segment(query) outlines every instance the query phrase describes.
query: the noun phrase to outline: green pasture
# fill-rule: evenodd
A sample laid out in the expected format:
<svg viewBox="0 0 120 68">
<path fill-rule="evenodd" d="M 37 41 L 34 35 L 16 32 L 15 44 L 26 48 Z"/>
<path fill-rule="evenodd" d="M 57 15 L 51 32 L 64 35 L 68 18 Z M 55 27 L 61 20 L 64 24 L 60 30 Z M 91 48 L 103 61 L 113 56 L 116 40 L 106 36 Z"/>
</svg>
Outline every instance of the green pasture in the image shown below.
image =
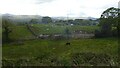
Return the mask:
<svg viewBox="0 0 120 68">
<path fill-rule="evenodd" d="M 60 33 L 64 33 L 66 28 L 67 29 L 68 29 L 72 32 L 74 32 L 76 30 L 80 30 L 88 32 L 93 32 L 100 27 L 96 26 L 82 26 L 76 25 L 72 26 L 68 25 L 61 25 L 47 24 L 34 24 L 31 26 L 37 29 L 38 29 L 38 33 L 43 34 L 49 34 Z"/>
<path fill-rule="evenodd" d="M 9 60 L 7 61 L 12 60 L 16 61 L 20 59 L 31 60 L 29 61 L 33 60 L 32 64 L 34 65 L 34 64 L 38 66 L 39 64 L 42 65 L 48 65 L 53 63 L 51 61 L 52 59 L 56 59 L 56 61 L 62 61 L 61 63 L 65 64 L 64 63 L 64 59 L 66 63 L 70 63 L 68 62 L 72 61 L 71 58 L 73 54 L 80 53 L 84 53 L 82 54 L 87 53 L 102 54 L 106 54 L 112 58 L 115 63 L 117 60 L 117 58 L 116 58 L 118 54 L 118 40 L 115 38 L 103 38 L 99 39 L 72 39 L 68 42 L 72 43 L 69 45 L 65 45 L 67 40 L 36 40 L 28 41 L 24 41 L 24 44 L 22 45 L 12 43 L 10 44 L 4 44 L 2 48 L 2 50 L 3 54 L 2 52 L 3 59 L 7 60 Z M 39 58 L 39 60 L 34 60 L 37 58 Z M 45 61 L 44 63 L 41 61 Z M 57 64 L 52 64 L 54 65 L 55 65 Z"/>
</svg>

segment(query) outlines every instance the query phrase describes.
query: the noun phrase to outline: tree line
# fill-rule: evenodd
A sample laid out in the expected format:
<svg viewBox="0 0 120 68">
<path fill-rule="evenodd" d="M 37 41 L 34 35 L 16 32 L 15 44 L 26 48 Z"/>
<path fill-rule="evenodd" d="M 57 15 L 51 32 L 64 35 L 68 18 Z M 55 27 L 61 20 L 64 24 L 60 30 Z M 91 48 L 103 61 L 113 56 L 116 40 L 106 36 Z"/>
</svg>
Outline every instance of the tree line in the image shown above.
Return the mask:
<svg viewBox="0 0 120 68">
<path fill-rule="evenodd" d="M 120 36 L 120 9 L 118 8 L 110 7 L 112 8 L 109 8 L 102 13 L 100 19 L 99 25 L 100 29 L 95 31 L 96 38 L 97 37 L 106 37 L 117 36 L 117 38 L 119 34 Z"/>
<path fill-rule="evenodd" d="M 109 8 L 102 13 L 101 16 L 98 20 L 99 20 L 99 24 L 97 25 L 101 28 L 99 30 L 95 30 L 95 36 L 98 37 L 109 37 L 114 36 L 118 37 L 120 34 L 120 9 L 118 8 L 110 7 L 112 8 Z M 2 22 L 2 41 L 5 42 L 10 42 L 10 39 L 9 35 L 12 31 L 12 27 L 15 26 L 10 19 L 4 19 L 3 17 Z M 59 22 L 66 22 L 66 24 L 72 24 L 77 25 L 75 24 L 80 25 L 85 25 L 86 22 L 87 26 L 89 24 L 87 20 L 77 19 L 73 20 L 75 21 L 71 20 L 67 20 L 69 21 L 63 20 L 59 20 Z M 43 17 L 42 20 L 42 22 L 47 23 L 52 23 L 53 22 L 51 18 L 49 17 Z M 37 20 L 36 19 L 32 19 L 29 23 L 29 24 L 33 23 L 37 23 Z"/>
</svg>

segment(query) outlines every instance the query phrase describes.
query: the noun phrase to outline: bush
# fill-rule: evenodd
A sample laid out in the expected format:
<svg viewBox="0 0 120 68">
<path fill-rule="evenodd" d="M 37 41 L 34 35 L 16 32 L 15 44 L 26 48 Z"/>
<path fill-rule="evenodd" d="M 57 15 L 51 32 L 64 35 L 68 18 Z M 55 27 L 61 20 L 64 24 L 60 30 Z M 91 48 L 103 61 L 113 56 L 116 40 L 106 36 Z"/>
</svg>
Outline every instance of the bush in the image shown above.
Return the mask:
<svg viewBox="0 0 120 68">
<path fill-rule="evenodd" d="M 118 30 L 116 29 L 112 31 L 112 35 L 116 37 L 118 37 L 119 33 L 118 35 Z"/>
<path fill-rule="evenodd" d="M 105 31 L 99 30 L 95 30 L 95 37 L 97 38 L 108 37 L 112 37 L 113 36 L 113 32 L 111 31 Z"/>
<path fill-rule="evenodd" d="M 95 30 L 95 37 L 101 37 L 102 36 L 100 31 L 99 30 Z"/>
<path fill-rule="evenodd" d="M 89 52 L 87 53 L 76 53 L 72 54 L 72 61 L 73 63 L 72 64 L 76 66 L 76 65 L 79 66 L 83 65 L 84 66 L 88 65 L 89 66 L 93 65 L 94 66 L 99 66 L 100 65 L 105 66 L 110 65 L 108 66 L 113 65 L 113 66 L 118 64 L 117 63 L 115 60 L 112 60 L 114 59 L 107 54 L 102 53 L 98 54 Z M 113 63 L 115 64 L 112 64 Z"/>
</svg>

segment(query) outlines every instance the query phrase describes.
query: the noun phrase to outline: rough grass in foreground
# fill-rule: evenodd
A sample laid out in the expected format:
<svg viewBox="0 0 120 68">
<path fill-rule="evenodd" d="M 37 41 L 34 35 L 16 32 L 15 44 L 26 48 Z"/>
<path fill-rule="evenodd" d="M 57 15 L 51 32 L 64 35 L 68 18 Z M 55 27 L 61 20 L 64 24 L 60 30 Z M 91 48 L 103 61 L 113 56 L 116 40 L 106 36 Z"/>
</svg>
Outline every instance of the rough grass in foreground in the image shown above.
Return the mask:
<svg viewBox="0 0 120 68">
<path fill-rule="evenodd" d="M 26 66 L 33 65 L 38 66 L 38 65 L 42 66 L 46 66 L 46 65 L 50 66 L 51 65 L 53 66 L 60 65 L 64 66 L 79 65 L 77 66 L 82 65 L 111 65 L 113 66 L 118 64 L 117 58 L 118 56 L 118 40 L 115 38 L 102 38 L 100 39 L 74 39 L 70 40 L 71 45 L 69 46 L 65 45 L 66 41 L 67 40 L 38 40 L 24 41 L 24 45 L 13 45 L 12 43 L 10 44 L 4 44 L 3 47 L 3 63 L 4 65 L 8 65 L 10 64 L 12 65 L 23 64 L 19 66 L 21 66 L 28 65 Z M 76 57 L 79 57 L 75 59 L 72 59 Z M 105 59 L 104 61 L 102 60 Z"/>
</svg>

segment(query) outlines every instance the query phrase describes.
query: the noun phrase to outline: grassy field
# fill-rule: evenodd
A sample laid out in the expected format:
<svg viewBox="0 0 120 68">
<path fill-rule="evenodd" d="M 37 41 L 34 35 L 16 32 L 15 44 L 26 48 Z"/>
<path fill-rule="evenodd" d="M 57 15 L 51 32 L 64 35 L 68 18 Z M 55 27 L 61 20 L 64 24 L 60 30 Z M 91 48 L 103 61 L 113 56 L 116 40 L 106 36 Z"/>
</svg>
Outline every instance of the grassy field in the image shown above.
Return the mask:
<svg viewBox="0 0 120 68">
<path fill-rule="evenodd" d="M 33 24 L 33 27 L 37 29 L 39 32 L 37 33 L 42 34 L 49 34 L 60 33 L 64 33 L 66 28 L 70 30 L 72 32 L 76 30 L 82 30 L 88 32 L 94 32 L 97 28 L 98 30 L 98 26 L 82 26 L 76 25 L 72 26 L 68 25 L 63 26 L 50 24 Z"/>
<path fill-rule="evenodd" d="M 66 41 L 67 42 L 69 41 L 64 39 L 58 40 L 40 39 L 33 40 L 29 40 L 29 39 L 30 38 L 34 38 L 34 37 L 30 31 L 29 31 L 25 25 L 23 26 L 15 26 L 12 28 L 12 32 L 10 34 L 10 38 L 15 40 L 19 40 L 19 41 L 15 41 L 7 44 L 8 43 L 3 44 L 2 49 L 3 66 L 7 66 L 5 65 L 12 66 L 20 66 L 57 66 L 55 65 L 60 66 L 83 65 L 117 65 L 119 61 L 117 61 L 118 57 L 118 40 L 115 38 L 101 38 L 83 39 L 69 39 L 70 45 L 66 45 Z M 32 26 L 32 30 L 37 34 L 51 34 L 60 33 L 64 33 L 65 29 L 67 28 L 72 32 L 76 30 L 82 30 L 88 32 L 94 32 L 95 29 L 99 29 L 98 28 L 97 26 L 76 26 L 78 25 L 72 26 L 68 25 L 64 26 L 55 25 L 51 24 L 34 24 L 30 26 Z M 21 39 L 28 39 L 28 40 L 20 40 Z"/>
<path fill-rule="evenodd" d="M 64 34 L 65 33 L 65 29 L 67 28 L 72 32 L 76 30 L 82 30 L 88 32 L 94 32 L 95 29 L 98 29 L 98 26 L 76 26 L 78 25 L 73 26 L 67 25 L 68 26 L 64 26 L 54 25 L 53 27 L 53 24 L 33 24 L 32 28 L 32 32 L 33 30 L 37 35 L 44 34 L 55 34 L 59 33 Z M 15 40 L 24 39 L 34 38 L 34 34 L 33 36 L 32 33 L 27 29 L 26 25 L 22 25 L 24 26 L 16 26 L 12 27 L 12 32 L 10 34 L 10 38 Z"/>
<path fill-rule="evenodd" d="M 66 41 L 67 40 L 36 40 L 28 41 L 24 41 L 24 45 L 17 45 L 10 43 L 12 44 L 4 44 L 2 50 L 3 48 L 3 59 L 6 60 L 12 60 L 11 62 L 9 61 L 9 63 L 15 63 L 13 64 L 17 63 L 17 60 L 22 60 L 20 59 L 28 60 L 27 65 L 31 64 L 34 65 L 44 65 L 42 66 L 47 65 L 57 65 L 58 60 L 61 63 L 59 64 L 67 65 L 71 65 L 73 60 L 72 57 L 73 55 L 79 53 L 77 54 L 81 53 L 85 54 L 85 57 L 88 52 L 89 56 L 93 54 L 97 55 L 102 54 L 101 56 L 103 57 L 103 55 L 107 55 L 112 59 L 115 64 L 117 60 L 117 57 L 116 59 L 118 52 L 117 54 L 118 50 L 118 43 L 116 38 L 104 38 L 100 39 L 79 39 L 75 40 L 75 39 L 70 40 L 71 45 L 65 45 Z M 84 61 L 85 61 L 83 57 L 80 58 Z M 24 62 L 23 61 L 20 63 L 24 65 Z M 56 60 L 52 62 L 51 62 L 52 60 Z M 92 61 L 96 63 L 98 62 L 94 61 Z M 86 65 L 85 63 L 82 65 Z M 99 59 L 98 61 L 100 61 Z M 101 60 L 102 62 L 102 59 Z"/>
<path fill-rule="evenodd" d="M 99 29 L 99 27 L 97 26 L 82 26 L 76 25 L 71 27 L 70 26 L 70 30 L 74 31 L 75 30 L 80 30 L 88 32 L 93 32 L 97 29 Z"/>
<path fill-rule="evenodd" d="M 63 33 L 66 27 L 69 27 L 67 26 L 55 26 L 57 25 L 52 26 L 51 24 L 37 24 L 39 25 L 34 24 L 33 27 L 37 29 L 38 29 L 39 33 L 38 31 L 38 34 L 50 34 L 59 33 Z"/>
<path fill-rule="evenodd" d="M 15 40 L 24 39 L 28 39 L 32 37 L 34 37 L 31 33 L 27 28 L 26 26 L 14 26 L 12 29 L 12 31 L 9 36 L 11 36 L 9 37 Z"/>
</svg>

